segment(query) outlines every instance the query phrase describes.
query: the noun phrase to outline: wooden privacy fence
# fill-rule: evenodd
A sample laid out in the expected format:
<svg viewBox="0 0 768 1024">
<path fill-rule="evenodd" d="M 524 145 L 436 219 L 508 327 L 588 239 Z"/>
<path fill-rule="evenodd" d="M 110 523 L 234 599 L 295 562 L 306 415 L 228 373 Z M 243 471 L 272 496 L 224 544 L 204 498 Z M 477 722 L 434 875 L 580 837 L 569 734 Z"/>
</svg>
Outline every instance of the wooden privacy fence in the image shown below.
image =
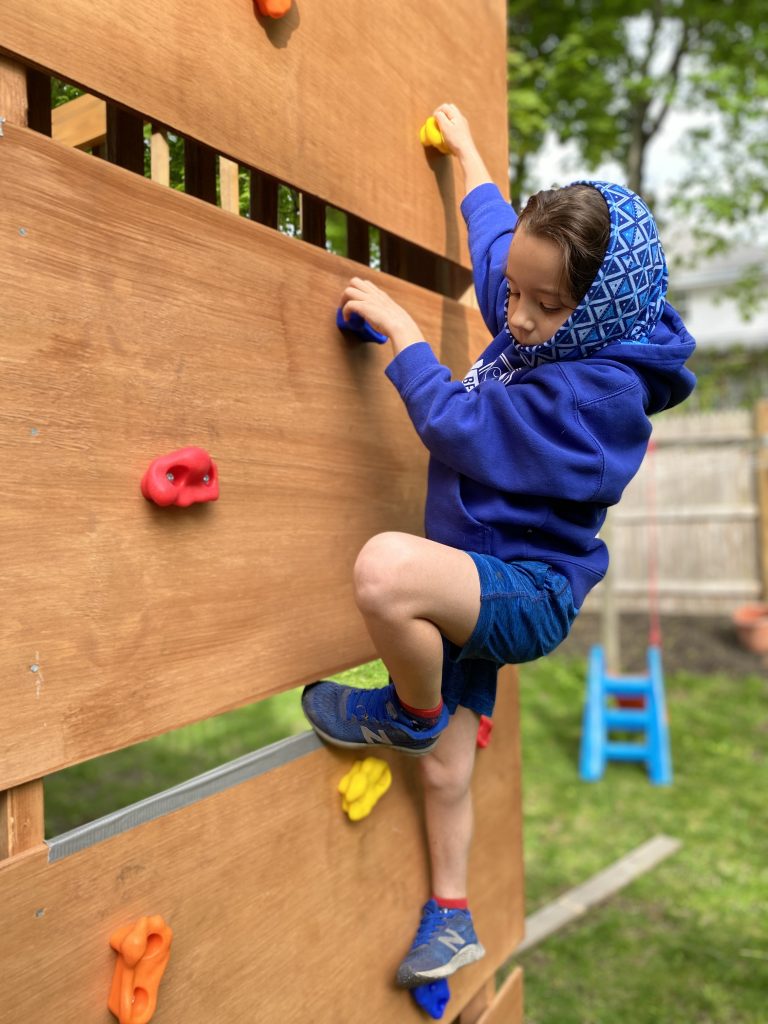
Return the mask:
<svg viewBox="0 0 768 1024">
<path fill-rule="evenodd" d="M 335 787 L 353 759 L 301 735 L 66 836 L 43 838 L 43 779 L 52 772 L 369 660 L 375 653 L 353 605 L 350 575 L 356 552 L 373 532 L 420 529 L 426 455 L 383 371 L 389 357 L 381 347 L 344 342 L 333 323 L 340 292 L 351 273 L 368 273 L 370 227 L 381 233 L 381 282 L 413 312 L 445 363 L 462 376 L 486 339 L 479 313 L 458 301 L 469 281 L 453 161 L 422 151 L 417 128 L 439 100 L 454 99 L 468 112 L 496 179 L 506 175 L 505 6 L 498 0 L 455 6 L 348 0 L 297 5 L 281 23 L 255 15 L 251 0 L 228 4 L 137 1 L 129 11 L 115 0 L 75 0 L 62 9 L 4 0 L 0 14 L 0 264 L 3 283 L 0 437 L 5 485 L 0 746 L 0 1021 L 107 1022 L 113 930 L 147 914 L 162 914 L 176 934 L 155 1020 L 165 1022 L 417 1021 L 421 1012 L 389 980 L 410 939 L 428 880 L 412 768 L 393 758 L 394 787 L 370 818 L 354 827 L 342 818 Z M 521 1021 L 520 972 L 496 994 L 493 976 L 523 936 L 518 732 L 515 672 L 505 670 L 492 746 L 480 752 L 475 787 L 477 831 L 471 868 L 472 901 L 488 956 L 455 978 L 447 1019 Z M 151 458 L 193 443 L 209 450 L 219 466 L 222 494 L 217 504 L 161 509 L 143 499 L 138 484 Z M 300 196 L 300 239 L 275 231 L 278 188 Z M 347 218 L 347 258 L 325 251 L 325 210 L 332 204 Z M 184 192 L 169 187 L 167 138 L 184 139 Z M 51 114 L 51 74 L 77 85 L 84 95 Z M 244 180 L 250 196 L 243 212 L 239 192 Z M 384 897 L 371 914 L 370 893 Z M 483 78 L 472 73 L 482 52 Z"/>
<path fill-rule="evenodd" d="M 663 414 L 654 420 L 654 450 L 646 457 L 636 478 L 630 483 L 619 505 L 610 513 L 611 595 L 618 608 L 629 612 L 648 609 L 650 564 L 657 560 L 659 607 L 665 613 L 700 615 L 729 615 L 738 605 L 756 600 L 768 592 L 768 401 L 761 402 L 756 411 L 733 410 L 699 414 Z M 585 608 L 600 608 L 605 587 L 602 583 L 591 595 Z"/>
</svg>

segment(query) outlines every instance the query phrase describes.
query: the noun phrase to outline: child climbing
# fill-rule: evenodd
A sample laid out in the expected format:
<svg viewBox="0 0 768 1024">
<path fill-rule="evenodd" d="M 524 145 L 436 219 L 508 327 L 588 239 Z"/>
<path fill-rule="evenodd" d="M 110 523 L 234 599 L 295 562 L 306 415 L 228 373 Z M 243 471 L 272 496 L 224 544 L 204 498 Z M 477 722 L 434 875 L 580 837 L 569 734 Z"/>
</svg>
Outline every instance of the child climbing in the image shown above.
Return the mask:
<svg viewBox="0 0 768 1024">
<path fill-rule="evenodd" d="M 653 216 L 640 198 L 622 186 L 595 180 L 535 194 L 518 217 L 489 177 L 466 120 L 456 106 L 444 103 L 434 113 L 446 144 L 463 172 L 466 195 L 462 203 L 480 308 L 494 339 L 460 382 L 440 364 L 411 316 L 371 281 L 354 277 L 343 294 L 344 317 L 356 313 L 390 339 L 395 355 L 386 370 L 430 456 L 424 538 L 395 532 L 374 536 L 361 551 L 353 571 L 356 601 L 391 681 L 383 688 L 363 691 L 323 680 L 304 689 L 303 708 L 313 728 L 328 742 L 349 748 L 380 744 L 421 758 L 432 888 L 414 942 L 397 971 L 397 984 L 409 988 L 442 978 L 483 956 L 467 903 L 467 868 L 473 824 L 471 786 L 479 714 L 493 714 L 498 667 L 541 658 L 562 643 L 588 592 L 605 574 L 609 555 L 598 535 L 607 507 L 616 503 L 642 461 L 652 428 L 647 416 L 685 400 L 695 383 L 684 363 L 695 347 L 677 312 L 666 301 L 667 269 Z"/>
</svg>

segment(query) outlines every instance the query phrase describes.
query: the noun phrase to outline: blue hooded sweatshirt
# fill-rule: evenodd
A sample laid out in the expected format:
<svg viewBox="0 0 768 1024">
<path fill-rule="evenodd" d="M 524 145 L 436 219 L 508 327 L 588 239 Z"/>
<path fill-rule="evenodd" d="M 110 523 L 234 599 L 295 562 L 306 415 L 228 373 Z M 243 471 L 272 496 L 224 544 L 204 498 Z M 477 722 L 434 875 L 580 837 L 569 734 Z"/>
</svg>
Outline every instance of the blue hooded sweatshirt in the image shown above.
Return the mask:
<svg viewBox="0 0 768 1024">
<path fill-rule="evenodd" d="M 394 358 L 385 371 L 403 399 L 417 433 L 430 453 L 425 528 L 427 538 L 461 549 L 495 556 L 506 562 L 525 559 L 546 562 L 569 579 L 577 609 L 608 568 L 608 550 L 597 536 L 609 507 L 617 502 L 642 462 L 651 431 L 648 415 L 681 403 L 692 391 L 696 379 L 683 365 L 696 346 L 677 312 L 666 302 L 667 268 L 654 221 L 643 201 L 624 187 L 602 182 L 584 182 L 600 190 L 610 210 L 611 234 L 603 264 L 583 300 L 548 343 L 520 347 L 506 328 L 508 285 L 504 270 L 518 216 L 492 183 L 477 186 L 463 201 L 478 301 L 493 340 L 462 381 L 454 381 L 425 341 L 409 346 Z"/>
</svg>

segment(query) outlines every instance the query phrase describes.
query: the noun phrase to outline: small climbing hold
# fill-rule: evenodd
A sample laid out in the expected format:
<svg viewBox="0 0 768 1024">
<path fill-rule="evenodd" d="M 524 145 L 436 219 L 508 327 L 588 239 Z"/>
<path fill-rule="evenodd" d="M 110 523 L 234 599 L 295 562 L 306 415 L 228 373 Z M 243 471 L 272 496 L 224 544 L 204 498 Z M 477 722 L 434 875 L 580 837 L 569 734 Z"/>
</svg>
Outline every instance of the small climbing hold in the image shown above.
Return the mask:
<svg viewBox="0 0 768 1024">
<path fill-rule="evenodd" d="M 451 151 L 446 144 L 437 122 L 434 116 L 430 116 L 422 126 L 419 135 L 421 143 L 425 148 L 430 147 L 434 147 L 440 152 L 448 155 Z"/>
<path fill-rule="evenodd" d="M 169 960 L 173 932 L 160 915 L 142 917 L 135 922 L 121 927 L 110 936 L 110 944 L 118 955 L 108 1002 L 108 1008 L 121 1024 L 148 1024 L 156 1010 L 159 985 Z"/>
<path fill-rule="evenodd" d="M 481 748 L 486 748 L 490 742 L 493 726 L 493 722 L 491 718 L 485 715 L 481 715 L 477 736 L 477 746 Z"/>
<path fill-rule="evenodd" d="M 344 319 L 343 310 L 339 308 L 336 315 L 336 322 L 338 327 L 342 332 L 355 334 L 359 338 L 364 341 L 373 342 L 380 344 L 385 344 L 388 340 L 388 336 L 377 331 L 359 314 L 355 313 L 350 314 L 349 319 Z"/>
<path fill-rule="evenodd" d="M 338 790 L 342 795 L 342 808 L 351 821 L 357 821 L 367 816 L 381 797 L 385 794 L 391 785 L 392 777 L 390 768 L 386 761 L 373 757 L 368 757 L 361 761 L 357 761 L 339 783 Z"/>
<path fill-rule="evenodd" d="M 411 994 L 418 1005 L 434 1019 L 441 1019 L 450 998 L 449 982 L 443 978 L 411 989 Z"/>
<path fill-rule="evenodd" d="M 146 499 L 160 506 L 174 505 L 184 507 L 194 504 L 215 501 L 219 498 L 219 488 L 217 468 L 210 455 L 202 448 L 191 446 L 154 459 L 145 473 L 141 483 L 142 493 Z"/>
<path fill-rule="evenodd" d="M 261 14 L 276 19 L 282 17 L 290 10 L 292 4 L 292 0 L 255 0 L 257 8 Z"/>
</svg>

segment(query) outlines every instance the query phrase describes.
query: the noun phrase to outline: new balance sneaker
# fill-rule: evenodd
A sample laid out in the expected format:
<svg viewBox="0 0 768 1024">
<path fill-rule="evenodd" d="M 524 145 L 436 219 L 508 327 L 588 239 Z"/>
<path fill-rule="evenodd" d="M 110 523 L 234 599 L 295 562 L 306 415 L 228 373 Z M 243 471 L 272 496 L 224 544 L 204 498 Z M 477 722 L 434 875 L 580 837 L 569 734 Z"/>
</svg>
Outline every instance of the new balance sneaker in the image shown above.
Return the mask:
<svg viewBox="0 0 768 1024">
<path fill-rule="evenodd" d="M 473 925 L 469 910 L 440 908 L 433 898 L 423 906 L 421 923 L 409 952 L 398 968 L 396 982 L 400 987 L 411 988 L 450 976 L 458 969 L 482 958 L 485 954 L 485 950 L 478 940 Z"/>
<path fill-rule="evenodd" d="M 434 725 L 426 727 L 406 714 L 399 705 L 393 684 L 372 690 L 358 689 L 323 680 L 305 687 L 302 696 L 302 708 L 311 725 L 319 736 L 331 744 L 344 747 L 383 746 L 413 755 L 423 755 L 433 749 L 439 736 L 449 722 L 449 713 L 445 706 Z"/>
</svg>

